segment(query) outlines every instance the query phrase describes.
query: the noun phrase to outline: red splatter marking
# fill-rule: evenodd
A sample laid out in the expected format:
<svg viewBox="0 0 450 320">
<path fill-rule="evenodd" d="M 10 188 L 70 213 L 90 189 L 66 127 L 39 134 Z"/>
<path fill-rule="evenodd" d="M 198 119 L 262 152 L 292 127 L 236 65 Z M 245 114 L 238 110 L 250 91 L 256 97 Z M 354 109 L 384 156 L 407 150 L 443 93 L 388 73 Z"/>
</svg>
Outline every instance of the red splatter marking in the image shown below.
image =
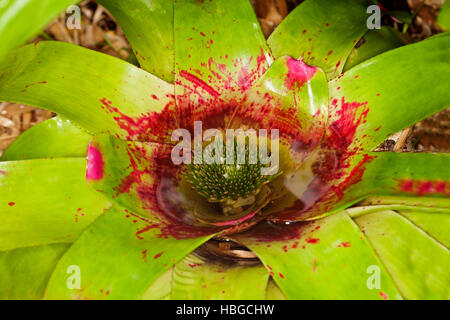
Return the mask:
<svg viewBox="0 0 450 320">
<path fill-rule="evenodd" d="M 280 271 L 279 274 L 280 278 L 284 279 L 285 277 Z"/>
<path fill-rule="evenodd" d="M 373 131 L 379 131 L 380 130 L 382 126 L 380 126 L 378 127 Z"/>
<path fill-rule="evenodd" d="M 154 256 L 154 259 L 159 259 L 157 258 L 161 257 L 161 255 L 165 252 L 161 252 L 157 254 Z"/>
<path fill-rule="evenodd" d="M 144 261 L 147 261 L 147 249 L 146 249 L 142 251 L 142 257 Z"/>
<path fill-rule="evenodd" d="M 318 244 L 320 241 L 320 239 L 316 238 L 307 238 L 306 241 L 307 243 L 314 244 Z"/>
<path fill-rule="evenodd" d="M 287 76 L 285 80 L 285 85 L 288 89 L 292 90 L 295 86 L 300 87 L 306 82 L 310 80 L 314 75 L 317 68 L 306 65 L 302 60 L 303 59 L 296 60 L 290 57 L 287 61 L 288 72 Z"/>
<path fill-rule="evenodd" d="M 102 155 L 98 149 L 96 148 L 90 143 L 88 146 L 87 153 L 87 166 L 86 179 L 91 180 L 99 180 L 103 178 L 103 172 L 104 164 Z"/>
<path fill-rule="evenodd" d="M 382 300 L 388 300 L 388 295 L 385 293 L 381 291 L 379 291 L 379 295 L 384 299 Z"/>
<path fill-rule="evenodd" d="M 203 264 L 199 263 L 191 263 L 187 265 L 191 268 L 194 268 L 198 266 L 201 266 Z"/>
<path fill-rule="evenodd" d="M 328 55 L 328 56 L 332 54 L 333 52 L 334 51 L 330 50 L 327 55 Z"/>
<path fill-rule="evenodd" d="M 304 34 L 308 31 L 305 29 L 301 32 Z"/>
<path fill-rule="evenodd" d="M 438 180 L 423 180 L 403 179 L 398 180 L 398 188 L 400 192 L 413 194 L 420 196 L 433 194 L 437 194 L 450 195 L 450 182 Z"/>
<path fill-rule="evenodd" d="M 351 247 L 351 242 L 342 242 L 337 246 L 340 247 L 347 247 L 345 248 Z"/>
<path fill-rule="evenodd" d="M 9 202 L 8 205 L 10 206 L 14 206 L 15 204 L 15 202 Z"/>
<path fill-rule="evenodd" d="M 204 37 L 206 36 L 205 33 L 201 32 L 200 31 L 200 35 Z"/>
<path fill-rule="evenodd" d="M 205 82 L 194 75 L 186 71 L 182 70 L 183 71 L 180 71 L 179 75 L 192 83 L 197 87 L 200 87 L 211 95 L 217 98 L 218 96 L 219 98 L 220 94 Z"/>
<path fill-rule="evenodd" d="M 152 94 L 152 98 L 155 100 L 159 100 L 159 98 L 154 94 Z"/>
</svg>

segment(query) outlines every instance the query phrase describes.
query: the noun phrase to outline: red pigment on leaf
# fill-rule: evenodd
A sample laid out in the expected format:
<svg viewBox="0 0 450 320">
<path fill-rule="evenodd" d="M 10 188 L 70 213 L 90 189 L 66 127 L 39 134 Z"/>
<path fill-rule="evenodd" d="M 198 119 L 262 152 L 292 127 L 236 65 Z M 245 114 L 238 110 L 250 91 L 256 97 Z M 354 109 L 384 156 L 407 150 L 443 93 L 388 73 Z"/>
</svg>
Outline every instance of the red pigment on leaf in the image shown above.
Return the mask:
<svg viewBox="0 0 450 320">
<path fill-rule="evenodd" d="M 214 97 L 219 97 L 220 95 L 219 93 L 206 83 L 206 82 L 192 74 L 186 71 L 183 70 L 179 72 L 179 75 L 192 83 L 196 87 L 200 88 L 204 90 Z"/>
<path fill-rule="evenodd" d="M 15 204 L 15 202 L 9 202 L 8 205 L 10 206 L 14 206 Z"/>
<path fill-rule="evenodd" d="M 99 180 L 103 178 L 103 174 L 104 164 L 102 155 L 98 149 L 96 148 L 90 143 L 88 146 L 87 153 L 87 166 L 86 179 L 91 180 Z"/>
<path fill-rule="evenodd" d="M 147 261 L 147 249 L 146 249 L 142 251 L 142 257 L 144 261 Z"/>
<path fill-rule="evenodd" d="M 348 248 L 346 247 L 351 247 L 351 243 L 349 242 L 342 242 L 337 246 L 340 247 L 344 247 Z"/>
<path fill-rule="evenodd" d="M 154 256 L 154 259 L 159 259 L 157 258 L 161 257 L 161 255 L 165 252 L 161 252 L 157 254 Z"/>
<path fill-rule="evenodd" d="M 155 142 L 169 142 L 171 131 L 179 127 L 177 121 L 178 117 L 175 108 L 175 101 L 173 95 L 167 95 L 169 101 L 160 112 L 149 112 L 136 117 L 132 117 L 121 112 L 118 108 L 114 106 L 112 101 L 106 98 L 102 98 L 100 101 L 104 110 L 113 114 L 117 114 L 113 118 L 119 127 L 127 132 L 126 140 L 137 140 L 146 142 L 150 141 Z"/>
<path fill-rule="evenodd" d="M 306 242 L 312 244 L 318 244 L 320 241 L 320 239 L 316 238 L 310 238 L 306 239 Z"/>
<path fill-rule="evenodd" d="M 303 62 L 301 58 L 298 60 L 292 59 L 294 58 L 289 58 L 287 61 L 288 72 L 287 76 L 285 80 L 285 85 L 289 90 L 293 90 L 294 86 L 300 87 L 306 82 L 310 80 L 314 75 L 316 71 L 316 67 L 309 66 Z"/>
<path fill-rule="evenodd" d="M 420 196 L 436 194 L 450 195 L 450 183 L 446 181 L 440 180 L 422 180 L 406 179 L 402 179 L 398 181 L 398 187 L 399 191 L 404 193 L 408 193 Z"/>
<path fill-rule="evenodd" d="M 280 271 L 279 274 L 280 278 L 284 279 L 285 277 Z"/>
<path fill-rule="evenodd" d="M 381 291 L 379 291 L 379 295 L 384 299 L 382 300 L 388 300 L 388 295 L 385 293 Z"/>
</svg>

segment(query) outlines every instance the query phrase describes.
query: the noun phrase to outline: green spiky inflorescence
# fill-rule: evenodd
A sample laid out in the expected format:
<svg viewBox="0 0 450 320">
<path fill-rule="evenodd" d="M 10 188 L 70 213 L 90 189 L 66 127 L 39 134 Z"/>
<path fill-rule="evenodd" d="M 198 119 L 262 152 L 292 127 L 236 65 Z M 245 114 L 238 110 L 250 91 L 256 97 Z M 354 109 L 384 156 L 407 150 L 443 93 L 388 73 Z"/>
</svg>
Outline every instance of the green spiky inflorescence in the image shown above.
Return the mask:
<svg viewBox="0 0 450 320">
<path fill-rule="evenodd" d="M 242 156 L 243 150 L 236 147 L 236 142 L 234 145 L 234 164 L 229 164 L 225 163 L 221 164 L 204 164 L 188 164 L 189 168 L 185 175 L 187 179 L 192 185 L 193 189 L 209 201 L 212 202 L 221 202 L 228 203 L 244 199 L 257 194 L 262 186 L 270 182 L 280 175 L 280 173 L 272 175 L 263 175 L 260 169 L 270 167 L 261 163 L 259 158 L 255 164 L 249 163 L 249 152 L 248 141 L 246 141 L 245 152 L 245 163 L 238 165 L 239 152 Z M 224 155 L 222 159 L 226 159 L 226 152 L 230 151 L 224 149 Z"/>
</svg>

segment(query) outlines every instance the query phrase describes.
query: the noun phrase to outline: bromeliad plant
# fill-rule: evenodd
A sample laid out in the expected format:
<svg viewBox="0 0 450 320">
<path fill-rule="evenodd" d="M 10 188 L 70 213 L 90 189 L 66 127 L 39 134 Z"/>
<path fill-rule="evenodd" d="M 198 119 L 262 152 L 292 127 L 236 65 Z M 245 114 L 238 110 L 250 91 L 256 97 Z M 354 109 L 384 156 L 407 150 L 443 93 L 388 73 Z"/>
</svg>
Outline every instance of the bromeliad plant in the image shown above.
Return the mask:
<svg viewBox="0 0 450 320">
<path fill-rule="evenodd" d="M 37 125 L 18 138 L 4 154 L 0 166 L 0 294 L 2 298 L 91 299 L 265 299 L 448 299 L 450 175 L 448 154 L 371 152 L 388 136 L 448 106 L 450 99 L 448 87 L 450 35 L 445 34 L 379 54 L 379 46 L 370 47 L 375 31 L 370 31 L 363 46 L 354 47 L 365 34 L 368 0 L 307 0 L 297 7 L 265 42 L 252 8 L 246 0 L 156 0 L 98 1 L 116 17 L 133 47 L 141 68 L 99 53 L 65 43 L 45 42 L 24 46 L 6 55 L 7 51 L 46 23 L 50 17 L 74 1 L 27 1 L 21 6 L 11 1 L 0 9 L 0 27 L 5 40 L 0 68 L 0 99 L 50 109 L 61 116 Z M 176 143 L 170 137 L 178 127 L 193 131 L 194 121 L 202 121 L 203 129 L 279 129 L 279 173 L 271 178 L 258 175 L 261 164 L 236 166 L 175 164 L 170 157 Z M 401 45 L 382 35 L 383 51 Z M 36 12 L 33 26 L 12 22 L 32 16 Z M 350 54 L 354 66 L 342 73 Z"/>
</svg>

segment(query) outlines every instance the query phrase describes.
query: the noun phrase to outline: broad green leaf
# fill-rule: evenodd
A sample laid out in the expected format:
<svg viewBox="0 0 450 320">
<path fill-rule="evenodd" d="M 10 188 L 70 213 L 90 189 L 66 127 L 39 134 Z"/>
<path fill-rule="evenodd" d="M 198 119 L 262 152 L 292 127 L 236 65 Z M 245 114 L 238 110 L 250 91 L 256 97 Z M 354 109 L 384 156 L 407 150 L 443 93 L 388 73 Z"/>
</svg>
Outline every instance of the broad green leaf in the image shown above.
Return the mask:
<svg viewBox="0 0 450 320">
<path fill-rule="evenodd" d="M 0 61 L 13 49 L 25 42 L 29 40 L 40 31 L 56 16 L 67 8 L 72 4 L 79 2 L 79 0 L 2 0 L 0 3 L 0 38 L 2 42 L 0 49 Z"/>
<path fill-rule="evenodd" d="M 449 30 L 450 28 L 450 1 L 446 1 L 441 8 L 439 12 L 439 14 L 436 21 L 439 26 L 444 30 Z"/>
<path fill-rule="evenodd" d="M 328 181 L 326 192 L 307 212 L 282 212 L 272 219 L 277 220 L 307 220 L 321 216 L 325 216 L 343 210 L 373 194 L 418 197 L 440 197 L 444 199 L 450 195 L 450 171 L 447 164 L 450 160 L 450 154 L 416 153 L 369 152 L 362 154 L 356 154 L 339 170 L 345 170 L 340 178 Z M 404 203 L 409 206 L 422 206 L 418 203 Z M 396 203 L 374 203 L 377 204 L 394 204 Z"/>
<path fill-rule="evenodd" d="M 448 231 L 450 224 L 450 210 L 447 209 L 446 212 L 438 213 L 424 211 L 420 211 L 417 208 L 415 209 L 404 210 L 397 212 L 409 220 L 414 224 L 434 238 L 448 248 L 450 247 L 450 235 Z"/>
<path fill-rule="evenodd" d="M 351 68 L 364 61 L 386 51 L 394 49 L 405 44 L 401 38 L 401 34 L 395 29 L 389 26 L 382 26 L 381 29 L 369 30 L 361 39 L 349 55 L 343 71 L 345 72 Z"/>
<path fill-rule="evenodd" d="M 448 56 L 448 51 L 450 44 L 450 32 L 414 44 L 408 45 L 386 52 L 364 62 L 349 70 L 340 78 L 330 82 L 331 110 L 330 126 L 344 126 L 349 123 L 359 123 L 352 145 L 369 150 L 377 146 L 389 136 L 410 125 L 448 106 L 450 102 L 450 93 L 447 82 L 450 75 L 450 60 Z M 360 104 L 359 108 L 352 107 Z"/>
<path fill-rule="evenodd" d="M 269 281 L 266 290 L 266 300 L 286 300 L 286 297 L 277 285 L 273 279 L 269 279 Z"/>
<path fill-rule="evenodd" d="M 447 248 L 439 243 L 409 221 L 392 211 L 384 211 L 361 216 L 355 220 L 364 232 L 376 252 L 404 297 L 408 299 L 450 299 L 450 280 L 448 276 L 448 267 L 450 263 L 450 255 Z"/>
<path fill-rule="evenodd" d="M 240 300 L 245 299 L 260 300 L 265 298 L 265 293 L 269 275 L 266 269 L 262 265 L 254 266 L 228 266 L 215 262 L 207 262 L 192 253 L 176 264 L 174 270 L 171 298 L 177 300 L 203 300 L 207 299 L 218 300 Z"/>
<path fill-rule="evenodd" d="M 0 162 L 0 250 L 8 250 L 21 247 L 64 242 L 70 243 L 76 240 L 82 231 L 110 206 L 109 202 L 100 194 L 86 184 L 85 178 L 86 166 L 86 160 L 79 158 L 60 158 L 4 162 Z"/>
<path fill-rule="evenodd" d="M 258 118 L 258 113 L 263 114 L 263 121 L 269 122 L 264 127 L 280 130 L 281 133 L 290 130 L 294 131 L 297 141 L 291 143 L 305 149 L 314 148 L 320 141 L 325 130 L 328 114 L 328 84 L 325 74 L 321 69 L 308 66 L 301 60 L 296 60 L 290 57 L 284 56 L 276 60 L 250 90 L 249 96 L 256 104 L 246 116 Z M 263 111 L 270 108 L 271 112 Z"/>
<path fill-rule="evenodd" d="M 447 165 L 450 161 L 450 154 L 446 153 L 407 153 L 379 152 L 372 152 L 367 154 L 374 158 L 366 163 L 363 177 L 361 183 L 354 188 L 361 192 L 372 193 L 374 192 L 380 195 L 397 195 L 401 194 L 411 196 L 435 196 L 446 197 L 450 196 L 450 167 Z"/>
<path fill-rule="evenodd" d="M 173 0 L 129 0 L 125 1 L 109 0 L 99 0 L 98 2 L 108 9 L 117 20 L 121 28 L 123 29 L 128 40 L 132 46 L 137 59 L 143 69 L 169 82 L 173 82 L 174 64 L 173 17 Z"/>
<path fill-rule="evenodd" d="M 167 231 L 147 220 L 118 207 L 113 207 L 90 226 L 65 254 L 59 262 L 47 286 L 45 299 L 137 299 L 148 293 L 147 290 L 154 281 L 165 272 L 175 263 L 210 238 L 208 237 L 178 240 L 166 233 Z M 66 284 L 68 276 L 67 269 L 71 264 L 79 267 L 81 279 L 81 289 L 69 289 Z"/>
<path fill-rule="evenodd" d="M 45 245 L 34 247 L 29 247 L 0 252 L 0 300 L 33 300 L 42 299 L 45 288 L 56 264 L 67 249 L 69 248 L 70 244 L 54 244 L 50 245 Z"/>
<path fill-rule="evenodd" d="M 143 300 L 160 300 L 167 299 L 170 295 L 172 288 L 173 267 L 166 271 L 154 281 L 141 298 Z"/>
<path fill-rule="evenodd" d="M 179 0 L 174 3 L 175 68 L 176 72 L 175 79 L 178 103 L 187 110 L 189 106 L 204 108 L 209 104 L 213 105 L 237 97 L 247 90 L 262 74 L 271 62 L 271 57 L 257 19 L 249 1 L 232 0 L 199 1 L 195 0 Z"/>
<path fill-rule="evenodd" d="M 97 52 L 77 46 L 60 42 L 41 42 L 36 45 L 29 45 L 15 51 L 0 66 L 0 100 L 27 104 L 56 112 L 87 129 L 90 133 L 108 132 L 127 139 L 152 138 L 149 132 L 174 121 L 172 114 L 166 120 L 160 111 L 167 115 L 173 103 L 173 86 L 122 60 Z"/>
<path fill-rule="evenodd" d="M 244 244 L 257 254 L 270 272 L 272 277 L 288 299 L 400 299 L 401 297 L 389 276 L 374 253 L 368 242 L 357 226 L 345 213 L 340 213 L 312 222 L 304 222 L 292 225 L 286 225 L 277 227 L 261 226 L 262 229 L 248 232 L 249 239 L 245 234 L 233 236 L 236 240 Z M 371 273 L 376 268 L 381 281 L 379 288 L 372 286 Z"/>
<path fill-rule="evenodd" d="M 359 204 L 364 205 L 402 205 L 411 206 L 425 208 L 433 208 L 445 210 L 450 209 L 450 198 L 421 197 L 396 196 L 382 195 L 374 195 L 367 198 Z"/>
<path fill-rule="evenodd" d="M 366 12 L 369 5 L 367 0 L 343 0 L 339 1 L 329 0 L 306 0 L 293 10 L 275 30 L 269 38 L 268 43 L 275 57 L 287 55 L 297 59 L 301 56 L 307 64 L 322 68 L 330 79 L 341 73 L 347 58 L 354 46 L 367 30 L 366 20 L 370 17 Z"/>
<path fill-rule="evenodd" d="M 130 210 L 153 220 L 159 221 L 171 226 L 173 232 L 184 238 L 195 237 L 215 233 L 229 225 L 208 225 L 200 222 L 196 215 L 202 216 L 214 214 L 214 219 L 222 219 L 226 222 L 229 218 L 216 212 L 218 208 L 209 203 L 199 194 L 193 190 L 192 186 L 183 176 L 182 166 L 176 165 L 172 160 L 173 145 L 145 142 L 127 142 L 108 135 L 99 135 L 92 140 L 88 149 L 88 165 L 87 180 L 89 184 L 116 203 Z"/>
<path fill-rule="evenodd" d="M 68 120 L 60 117 L 56 117 L 40 123 L 32 127 L 20 135 L 5 151 L 0 159 L 1 161 L 24 160 L 46 158 L 79 157 L 85 157 L 88 143 L 92 136 L 84 130 L 79 127 Z"/>
</svg>

